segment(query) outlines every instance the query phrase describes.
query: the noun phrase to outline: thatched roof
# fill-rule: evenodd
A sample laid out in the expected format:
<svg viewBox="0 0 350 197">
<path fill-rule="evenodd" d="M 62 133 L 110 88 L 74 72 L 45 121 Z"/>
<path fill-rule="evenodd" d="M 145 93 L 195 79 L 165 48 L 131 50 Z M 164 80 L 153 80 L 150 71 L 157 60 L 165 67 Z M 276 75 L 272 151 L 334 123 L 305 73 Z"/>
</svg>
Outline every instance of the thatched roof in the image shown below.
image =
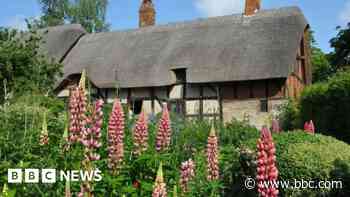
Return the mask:
<svg viewBox="0 0 350 197">
<path fill-rule="evenodd" d="M 46 55 L 51 58 L 53 58 L 57 61 L 61 61 L 69 51 L 80 38 L 82 36 L 87 33 L 86 32 L 81 25 L 77 24 L 72 24 L 70 25 L 58 26 L 54 27 L 50 27 L 45 29 L 41 29 L 38 33 L 42 36 L 43 40 L 42 39 L 43 43 L 41 46 L 41 51 Z"/>
<path fill-rule="evenodd" d="M 64 68 L 64 77 L 79 73 L 86 67 L 89 77 L 95 85 L 101 88 L 115 87 L 117 81 L 122 88 L 137 87 L 164 86 L 173 84 L 175 80 L 171 70 L 175 68 L 187 68 L 187 82 L 191 83 L 237 81 L 266 79 L 287 77 L 293 69 L 292 67 L 296 59 L 297 51 L 307 23 L 300 9 L 296 7 L 290 7 L 279 9 L 260 11 L 255 15 L 247 17 L 240 14 L 234 15 L 201 19 L 189 22 L 184 22 L 125 31 L 89 34 L 83 36 L 63 60 Z"/>
</svg>

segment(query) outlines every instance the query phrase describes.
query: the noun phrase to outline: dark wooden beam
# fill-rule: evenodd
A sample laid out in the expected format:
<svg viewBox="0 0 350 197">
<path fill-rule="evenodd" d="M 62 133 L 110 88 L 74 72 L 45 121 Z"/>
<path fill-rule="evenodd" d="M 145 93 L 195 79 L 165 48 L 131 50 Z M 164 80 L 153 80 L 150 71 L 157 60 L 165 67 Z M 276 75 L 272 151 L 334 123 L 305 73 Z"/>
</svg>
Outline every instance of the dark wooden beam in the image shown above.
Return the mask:
<svg viewBox="0 0 350 197">
<path fill-rule="evenodd" d="M 152 87 L 150 88 L 151 102 L 152 114 L 156 113 L 155 112 L 155 104 L 154 106 L 155 98 L 155 91 L 154 87 Z"/>
<path fill-rule="evenodd" d="M 223 112 L 222 97 L 222 93 L 221 88 L 218 84 L 216 87 L 217 91 L 217 95 L 219 104 L 219 116 L 221 117 L 219 117 L 221 122 L 223 122 Z"/>
<path fill-rule="evenodd" d="M 200 101 L 199 106 L 199 111 L 201 121 L 203 118 L 203 87 L 201 84 L 199 88 L 200 88 L 200 98 L 199 103 Z"/>
<path fill-rule="evenodd" d="M 269 96 L 269 81 L 267 78 L 265 81 L 265 97 L 268 98 Z"/>
<path fill-rule="evenodd" d="M 183 85 L 183 92 L 182 103 L 183 107 L 182 105 L 183 114 L 181 115 L 186 116 L 187 112 L 186 105 L 186 101 L 187 89 L 187 85 L 185 82 Z"/>
</svg>

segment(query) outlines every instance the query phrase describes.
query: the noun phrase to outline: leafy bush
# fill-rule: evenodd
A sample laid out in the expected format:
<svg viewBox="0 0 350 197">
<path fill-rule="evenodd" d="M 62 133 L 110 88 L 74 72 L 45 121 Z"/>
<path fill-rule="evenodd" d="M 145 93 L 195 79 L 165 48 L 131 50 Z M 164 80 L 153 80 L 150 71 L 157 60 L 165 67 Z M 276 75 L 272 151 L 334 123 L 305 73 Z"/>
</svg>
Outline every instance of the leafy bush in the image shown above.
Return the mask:
<svg viewBox="0 0 350 197">
<path fill-rule="evenodd" d="M 279 108 L 279 114 L 278 114 L 281 125 L 281 128 L 286 131 L 288 130 L 292 130 L 301 126 L 300 122 L 298 104 L 296 101 L 290 99 Z"/>
<path fill-rule="evenodd" d="M 315 84 L 311 86 L 306 88 L 303 92 L 300 99 L 300 114 L 303 121 L 313 120 L 316 126 L 317 131 L 324 133 L 324 134 L 333 136 L 337 138 L 346 142 L 350 143 L 350 123 L 349 119 L 350 103 L 350 71 L 345 72 L 341 72 L 331 78 L 328 82 Z"/>
<path fill-rule="evenodd" d="M 15 30 L 0 28 L 0 95 L 5 95 L 5 97 L 10 97 L 9 94 L 13 97 L 34 91 L 38 91 L 44 94 L 48 93 L 52 93 L 53 86 L 57 79 L 61 74 L 61 69 L 62 65 L 49 61 L 41 54 L 39 52 L 39 46 L 41 42 L 41 37 L 37 35 L 34 31 L 29 32 L 25 35 L 20 35 L 20 33 Z M 0 96 L 0 103 L 4 102 L 4 96 Z"/>
<path fill-rule="evenodd" d="M 273 135 L 276 146 L 276 154 L 279 173 L 279 180 L 287 180 L 292 181 L 296 180 L 313 181 L 332 180 L 332 178 L 338 178 L 332 174 L 336 168 L 335 161 L 343 161 L 349 168 L 350 158 L 350 146 L 343 142 L 339 141 L 334 138 L 325 136 L 320 134 L 311 135 L 303 131 L 295 131 L 293 132 L 286 132 Z M 279 190 L 284 194 L 288 196 L 319 196 L 323 194 L 329 195 L 333 192 L 329 189 L 317 190 L 319 189 L 291 189 L 289 190 Z M 246 143 L 246 146 L 255 151 L 256 141 L 257 139 L 252 139 Z M 344 185 L 348 184 L 350 183 L 343 180 Z M 254 177 L 256 175 L 252 174 L 250 175 Z M 251 166 L 255 169 L 255 165 Z"/>
<path fill-rule="evenodd" d="M 7 182 L 7 168 L 49 168 L 64 169 L 63 162 L 59 147 L 65 122 L 64 114 L 55 114 L 46 108 L 37 103 L 32 105 L 30 103 L 20 102 L 0 109 L 0 122 L 2 123 L 0 127 L 0 186 Z M 35 187 L 29 187 L 24 185 L 16 185 L 15 187 L 17 195 L 21 195 L 35 196 L 39 194 L 44 197 L 44 192 L 47 196 L 51 195 L 55 196 L 60 195 L 59 191 L 64 187 L 58 184 L 46 185 L 47 186 L 39 185 Z M 48 110 L 48 125 L 50 141 L 50 146 L 43 147 L 39 145 L 39 137 L 41 130 L 43 112 Z"/>
<path fill-rule="evenodd" d="M 236 147 L 238 147 L 244 143 L 248 140 L 254 138 L 258 138 L 260 133 L 255 127 L 251 126 L 246 123 L 237 121 L 236 120 L 232 120 L 232 121 L 226 124 L 223 132 L 220 133 L 220 142 L 223 144 L 232 145 Z"/>
</svg>

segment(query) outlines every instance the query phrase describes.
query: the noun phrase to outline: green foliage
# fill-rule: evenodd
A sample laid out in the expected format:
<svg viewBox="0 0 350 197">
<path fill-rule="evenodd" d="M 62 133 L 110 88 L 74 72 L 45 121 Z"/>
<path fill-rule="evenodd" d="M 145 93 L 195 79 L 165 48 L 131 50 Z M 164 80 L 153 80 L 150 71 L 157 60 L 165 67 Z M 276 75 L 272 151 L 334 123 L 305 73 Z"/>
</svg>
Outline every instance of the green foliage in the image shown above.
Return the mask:
<svg viewBox="0 0 350 197">
<path fill-rule="evenodd" d="M 18 39 L 18 34 L 20 33 L 14 30 L 4 29 L 0 28 L 0 86 L 1 84 L 0 93 L 0 103 L 4 102 L 5 98 L 14 97 L 35 91 L 45 94 L 47 93 L 51 93 L 54 84 L 61 73 L 61 65 L 52 62 L 48 62 L 43 56 L 38 53 L 40 41 L 40 37 L 35 34 L 35 32 L 28 33 L 27 39 L 23 40 Z"/>
<path fill-rule="evenodd" d="M 44 27 L 51 26 L 55 26 L 64 24 L 65 17 L 67 13 L 69 2 L 69 0 L 38 0 L 38 1 L 42 6 L 42 10 L 43 16 L 41 16 L 41 26 Z"/>
<path fill-rule="evenodd" d="M 300 123 L 299 116 L 298 103 L 295 101 L 290 99 L 279 108 L 279 114 L 278 114 L 282 129 L 285 130 L 291 130 L 295 128 L 297 128 L 301 125 Z"/>
<path fill-rule="evenodd" d="M 225 125 L 225 131 L 220 133 L 220 142 L 223 144 L 234 145 L 232 146 L 238 147 L 242 145 L 246 141 L 250 139 L 259 137 L 260 132 L 254 127 L 247 124 L 246 123 L 233 120 Z"/>
<path fill-rule="evenodd" d="M 331 55 L 331 63 L 337 67 L 342 67 L 350 65 L 350 23 L 348 23 L 348 24 L 345 28 L 337 27 L 339 31 L 335 38 L 330 39 L 331 47 L 335 49 L 334 50 L 334 51 Z"/>
<path fill-rule="evenodd" d="M 32 103 L 26 102 L 17 102 L 19 103 L 9 105 L 5 108 L 0 108 L 0 120 L 2 123 L 0 127 L 0 186 L 7 182 L 7 168 L 51 168 L 64 169 L 62 157 L 58 146 L 60 143 L 62 132 L 65 122 L 64 114 L 61 113 L 56 115 L 48 109 L 44 107 L 45 103 L 37 102 Z M 26 195 L 27 196 L 59 196 L 63 188 L 60 184 L 28 186 L 29 185 L 9 185 L 11 191 L 15 189 L 18 196 Z M 43 111 L 48 111 L 48 128 L 50 140 L 50 146 L 42 147 L 39 144 L 39 137 L 41 130 Z"/>
<path fill-rule="evenodd" d="M 137 117 L 127 118 L 124 142 L 125 146 L 124 163 L 118 175 L 111 175 L 107 167 L 107 128 L 108 118 L 112 107 L 108 103 L 104 108 L 104 122 L 102 132 L 102 146 L 99 150 L 102 159 L 95 164 L 103 172 L 103 180 L 94 184 L 94 190 L 97 197 L 105 193 L 116 196 L 123 194 L 134 196 L 151 196 L 157 169 L 161 160 L 163 164 L 164 176 L 167 185 L 168 192 L 172 191 L 173 187 L 178 186 L 180 195 L 179 180 L 181 162 L 192 158 L 196 163 L 196 179 L 190 184 L 191 189 L 187 196 L 217 196 L 231 192 L 234 185 L 236 189 L 241 187 L 235 182 L 239 179 L 239 170 L 238 151 L 232 143 L 240 144 L 249 137 L 248 131 L 258 132 L 253 128 L 238 122 L 231 122 L 228 127 L 218 127 L 220 138 L 220 167 L 222 180 L 209 183 L 206 179 L 206 164 L 205 151 L 208 134 L 212 123 L 205 121 L 186 121 L 172 117 L 172 140 L 170 150 L 161 153 L 155 152 L 155 138 L 159 116 L 149 123 L 149 149 L 139 157 L 135 157 L 132 153 L 133 148 L 132 135 L 132 130 Z M 7 169 L 17 167 L 47 168 L 66 169 L 72 170 L 81 168 L 81 162 L 83 155 L 83 149 L 80 144 L 73 146 L 67 154 L 62 152 L 62 136 L 67 123 L 63 102 L 53 98 L 37 95 L 23 96 L 11 101 L 9 106 L 1 109 L 0 116 L 1 125 L 0 130 L 0 185 L 6 182 Z M 16 189 L 17 195 L 36 196 L 62 196 L 65 185 L 64 181 L 53 184 L 38 184 L 31 188 L 26 185 L 10 185 L 10 189 Z M 43 118 L 42 117 L 44 111 L 48 111 L 49 146 L 41 147 L 38 142 Z M 71 190 L 75 192 L 80 190 L 79 183 L 71 182 Z M 239 134 L 242 128 L 246 133 L 242 139 Z M 240 137 L 240 139 L 230 139 L 231 134 L 233 138 Z"/>
<path fill-rule="evenodd" d="M 340 161 L 344 164 L 341 168 L 349 168 L 350 158 L 350 145 L 343 142 L 339 141 L 334 138 L 325 136 L 320 134 L 311 135 L 303 131 L 295 131 L 291 132 L 281 132 L 283 133 L 273 135 L 274 140 L 276 147 L 276 155 L 279 172 L 279 180 L 292 181 L 296 180 L 313 181 L 336 180 L 349 175 L 343 174 L 337 176 L 333 174 L 339 172 L 339 164 L 335 163 Z M 289 196 L 315 196 L 330 195 L 333 191 L 329 189 L 299 189 L 301 190 L 293 189 L 281 190 L 282 194 Z M 256 150 L 256 139 L 252 139 L 245 144 L 252 150 Z M 348 180 L 343 180 L 343 184 L 349 184 Z M 252 165 L 254 169 L 256 167 Z M 251 176 L 255 176 L 253 173 Z M 335 191 L 339 192 L 341 191 L 337 190 Z"/>
<path fill-rule="evenodd" d="M 318 82 L 327 80 L 329 77 L 335 73 L 335 68 L 330 64 L 326 55 L 323 51 L 319 48 L 317 43 L 313 36 L 314 32 L 310 31 L 311 49 L 311 56 L 312 72 L 313 70 L 312 76 L 313 82 Z"/>
<path fill-rule="evenodd" d="M 312 73 L 313 81 L 314 82 L 319 82 L 327 80 L 327 79 L 335 73 L 335 69 L 332 67 L 327 58 L 326 54 L 323 53 L 321 49 L 317 48 L 313 48 L 312 51 L 311 57 L 313 74 Z"/>
<path fill-rule="evenodd" d="M 106 13 L 108 2 L 108 0 L 79 0 L 74 3 L 71 5 L 69 16 L 68 16 L 71 23 L 78 23 L 82 25 L 85 29 L 86 31 L 91 32 L 97 32 L 108 31 L 109 27 L 109 26 L 105 21 Z"/>
<path fill-rule="evenodd" d="M 65 0 L 38 0 L 42 8 L 43 15 L 39 21 L 35 20 L 32 20 L 32 25 L 38 28 L 40 28 L 65 24 L 67 22 L 72 24 L 77 23 L 81 24 L 87 32 L 97 32 L 108 31 L 110 25 L 106 23 L 106 13 L 108 2 L 108 0 L 77 0 L 73 1 Z"/>
<path fill-rule="evenodd" d="M 342 188 L 338 189 L 334 188 L 331 192 L 331 195 L 334 196 L 347 196 L 350 192 L 350 167 L 348 162 L 337 159 L 339 160 L 334 161 L 334 168 L 332 172 L 331 170 L 331 179 L 334 180 L 342 180 Z"/>
<path fill-rule="evenodd" d="M 316 126 L 316 130 L 325 134 L 333 136 L 337 138 L 346 142 L 350 142 L 350 125 L 349 116 L 348 112 L 350 111 L 350 72 L 349 71 L 345 72 L 340 72 L 333 77 L 329 79 L 329 81 L 325 83 L 321 83 L 315 84 L 306 88 L 302 94 L 300 100 L 300 114 L 303 121 L 313 120 Z"/>
<path fill-rule="evenodd" d="M 256 196 L 254 189 L 248 191 L 243 188 L 245 177 L 250 176 L 255 177 L 255 152 L 256 142 L 259 136 L 259 130 L 240 122 L 233 121 L 224 125 L 216 124 L 219 137 L 220 152 L 219 156 L 220 174 L 220 181 L 208 182 L 206 178 L 207 169 L 205 152 L 207 138 L 212 122 L 204 121 L 185 121 L 181 119 L 172 118 L 172 128 L 173 132 L 171 146 L 168 151 L 160 153 L 155 151 L 155 138 L 159 116 L 149 122 L 149 149 L 138 158 L 133 155 L 132 131 L 137 117 L 127 118 L 124 145 L 125 143 L 124 164 L 117 175 L 112 175 L 107 167 L 107 124 L 112 105 L 108 104 L 104 108 L 104 120 L 102 132 L 102 147 L 98 150 L 102 158 L 94 164 L 102 171 L 103 177 L 102 181 L 94 183 L 94 194 L 99 197 L 106 193 L 112 196 L 120 196 L 124 194 L 130 196 L 151 196 L 155 178 L 159 163 L 163 162 L 163 171 L 169 195 L 176 185 L 180 197 L 182 192 L 179 186 L 180 164 L 191 157 L 196 163 L 196 176 L 189 186 L 189 192 L 184 196 Z M 44 96 L 36 95 L 31 97 L 24 96 L 12 101 L 7 107 L 0 109 L 0 164 L 0 185 L 6 184 L 7 168 L 54 168 L 64 170 L 70 170 L 81 169 L 81 161 L 83 157 L 83 147 L 78 144 L 71 147 L 70 151 L 66 152 L 62 150 L 62 137 L 67 121 L 63 101 Z M 320 135 L 311 135 L 302 131 L 277 134 L 273 136 L 276 143 L 278 165 L 282 180 L 302 179 L 322 180 L 328 178 L 348 180 L 348 163 L 350 159 L 350 146 L 331 138 Z M 65 183 L 59 181 L 54 184 L 37 184 L 30 186 L 26 184 L 18 185 L 9 185 L 9 191 L 15 191 L 17 196 L 63 196 Z M 38 142 L 43 118 L 43 111 L 48 111 L 48 124 L 49 146 L 40 146 Z M 71 182 L 71 190 L 75 193 L 80 190 L 80 182 Z M 347 192 L 346 187 L 345 190 L 334 190 L 325 192 Z M 291 194 L 286 190 L 283 194 Z M 340 164 L 335 164 L 338 159 Z"/>
</svg>

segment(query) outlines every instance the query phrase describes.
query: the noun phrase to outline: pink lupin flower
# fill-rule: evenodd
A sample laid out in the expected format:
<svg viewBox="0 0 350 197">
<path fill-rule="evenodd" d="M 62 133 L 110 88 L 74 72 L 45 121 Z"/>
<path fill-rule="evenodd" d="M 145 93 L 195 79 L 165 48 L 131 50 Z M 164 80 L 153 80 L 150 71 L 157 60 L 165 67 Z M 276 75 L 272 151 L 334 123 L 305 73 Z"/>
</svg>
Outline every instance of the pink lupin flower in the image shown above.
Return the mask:
<svg viewBox="0 0 350 197">
<path fill-rule="evenodd" d="M 210 133 L 208 137 L 206 155 L 207 153 L 207 177 L 208 181 L 218 180 L 219 178 L 218 151 L 218 140 L 216 135 L 214 126 L 212 126 Z"/>
<path fill-rule="evenodd" d="M 161 119 L 159 121 L 157 134 L 156 141 L 156 150 L 158 151 L 162 151 L 168 149 L 169 145 L 170 147 L 171 135 L 171 125 L 169 113 L 166 102 L 163 105 L 163 111 Z"/>
<path fill-rule="evenodd" d="M 48 128 L 47 127 L 47 117 L 46 119 L 47 114 L 48 113 L 44 112 L 43 119 L 42 128 L 39 141 L 39 144 L 42 146 L 49 144 Z"/>
<path fill-rule="evenodd" d="M 308 131 L 309 129 L 309 124 L 310 123 L 306 122 L 304 124 L 304 131 Z"/>
<path fill-rule="evenodd" d="M 315 128 L 314 124 L 312 120 L 308 121 L 310 122 L 305 122 L 304 127 L 304 131 L 308 132 L 306 133 L 314 134 L 315 132 Z"/>
<path fill-rule="evenodd" d="M 195 165 L 191 158 L 188 161 L 182 162 L 181 167 L 180 184 L 182 190 L 185 194 L 188 190 L 188 183 L 194 178 L 195 174 Z"/>
<path fill-rule="evenodd" d="M 310 120 L 309 125 L 309 129 L 311 130 L 309 130 L 311 134 L 314 134 L 315 132 L 315 128 L 314 124 L 312 120 Z"/>
<path fill-rule="evenodd" d="M 113 174 L 117 173 L 118 170 L 121 166 L 122 160 L 123 162 L 124 152 L 124 145 L 123 141 L 124 137 L 124 114 L 122 106 L 119 99 L 117 98 L 114 103 L 112 111 L 110 116 L 108 128 L 108 153 L 109 151 L 108 157 L 109 155 L 108 162 L 108 166 L 112 171 Z"/>
<path fill-rule="evenodd" d="M 276 183 L 278 176 L 278 170 L 276 166 L 276 158 L 275 153 L 276 151 L 272 136 L 269 130 L 264 126 L 261 131 L 261 135 L 258 141 L 257 146 L 258 151 L 257 170 L 258 191 L 260 196 L 267 197 L 277 197 L 279 192 L 277 187 L 272 186 Z M 270 187 L 266 187 L 267 184 Z"/>
<path fill-rule="evenodd" d="M 80 141 L 82 136 L 81 136 L 86 123 L 86 116 L 87 98 L 85 92 L 86 77 L 86 73 L 85 68 L 82 72 L 80 80 L 78 86 L 70 89 L 69 108 L 69 133 L 70 131 L 69 138 L 69 143 L 71 144 Z"/>
<path fill-rule="evenodd" d="M 135 155 L 141 155 L 141 153 L 147 150 L 148 145 L 147 140 L 148 142 L 148 128 L 147 119 L 144 113 L 143 110 L 139 116 L 137 123 L 135 124 L 133 136 L 134 146 L 134 151 Z"/>
<path fill-rule="evenodd" d="M 271 131 L 274 133 L 280 133 L 281 131 L 280 125 L 278 120 L 274 119 L 272 121 L 271 127 Z"/>
<path fill-rule="evenodd" d="M 163 176 L 162 163 L 160 163 L 159 169 L 158 169 L 156 178 L 155 183 L 153 190 L 152 197 L 167 197 L 166 184 L 165 184 Z"/>
<path fill-rule="evenodd" d="M 69 117 L 70 115 L 69 122 L 69 130 L 70 134 L 69 136 L 69 140 L 71 143 L 76 142 L 81 131 L 79 120 L 79 107 L 78 103 L 79 99 L 79 91 L 77 87 L 70 89 L 69 108 Z"/>
<path fill-rule="evenodd" d="M 72 143 L 80 141 L 82 131 L 85 126 L 86 122 L 86 114 L 85 116 L 86 111 L 86 107 L 87 97 L 86 99 L 84 88 L 80 87 L 76 87 L 71 89 L 69 103 L 69 116 L 70 114 L 69 123 L 69 128 L 70 134 L 69 139 L 70 143 Z"/>
<path fill-rule="evenodd" d="M 264 181 L 267 180 L 266 170 L 267 156 L 266 152 L 265 151 L 265 145 L 262 139 L 260 139 L 262 138 L 258 139 L 257 147 L 258 151 L 257 164 L 257 173 L 258 191 L 261 197 L 262 196 L 266 196 L 267 192 L 267 188 L 264 187 Z"/>
<path fill-rule="evenodd" d="M 86 126 L 83 130 L 81 142 L 85 147 L 85 159 L 88 161 L 92 161 L 99 160 L 100 156 L 94 151 L 97 149 L 101 146 L 100 137 L 101 139 L 101 129 L 103 121 L 103 114 L 102 110 L 103 104 L 103 100 L 97 100 L 93 111 L 91 115 L 91 117 L 86 118 L 86 122 L 87 128 Z"/>
</svg>

